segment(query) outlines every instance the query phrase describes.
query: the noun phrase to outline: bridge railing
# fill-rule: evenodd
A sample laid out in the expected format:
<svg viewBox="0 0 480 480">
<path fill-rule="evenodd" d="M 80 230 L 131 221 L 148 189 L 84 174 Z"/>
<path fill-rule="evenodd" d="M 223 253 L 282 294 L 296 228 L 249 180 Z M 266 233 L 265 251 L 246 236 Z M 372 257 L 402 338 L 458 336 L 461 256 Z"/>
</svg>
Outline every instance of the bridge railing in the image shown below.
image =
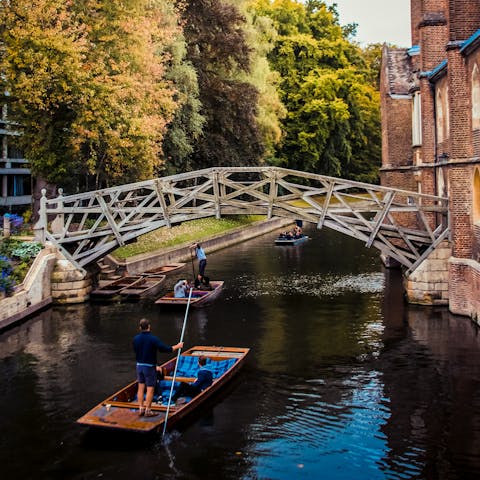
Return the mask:
<svg viewBox="0 0 480 480">
<path fill-rule="evenodd" d="M 59 189 L 59 196 L 50 200 L 42 196 L 38 228 L 43 241 L 49 241 L 58 247 L 73 263 L 82 268 L 139 236 L 162 227 L 169 227 L 177 223 L 204 217 L 246 214 L 287 217 L 313 223 L 319 228 L 326 226 L 363 241 L 369 247 L 373 246 L 398 261 L 411 271 L 444 239 L 448 237 L 448 201 L 444 198 L 331 177 L 273 167 L 217 167 L 72 195 L 64 195 Z"/>
</svg>

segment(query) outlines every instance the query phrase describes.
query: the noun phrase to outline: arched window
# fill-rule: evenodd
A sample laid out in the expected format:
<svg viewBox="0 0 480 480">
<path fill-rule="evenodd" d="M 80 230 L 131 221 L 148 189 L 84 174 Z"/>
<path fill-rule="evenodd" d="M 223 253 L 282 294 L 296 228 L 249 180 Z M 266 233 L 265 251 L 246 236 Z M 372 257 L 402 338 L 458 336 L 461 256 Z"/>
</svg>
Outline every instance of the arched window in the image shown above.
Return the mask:
<svg viewBox="0 0 480 480">
<path fill-rule="evenodd" d="M 476 224 L 480 223 L 480 169 L 477 167 L 475 171 L 473 183 L 473 223 Z"/>
<path fill-rule="evenodd" d="M 476 63 L 473 68 L 472 75 L 472 128 L 475 130 L 480 129 L 480 72 L 479 68 Z"/>
<path fill-rule="evenodd" d="M 450 127 L 449 123 L 450 119 L 449 104 L 449 89 L 447 84 L 445 91 L 445 95 L 443 99 L 444 103 L 443 106 L 445 114 L 444 123 L 444 138 L 447 139 L 450 137 Z"/>
<path fill-rule="evenodd" d="M 441 144 L 444 140 L 444 124 L 445 120 L 444 117 L 444 113 L 443 96 L 440 88 L 437 85 L 436 94 L 436 112 L 437 142 Z"/>
<path fill-rule="evenodd" d="M 412 119 L 412 146 L 418 146 L 422 145 L 422 129 L 421 106 L 421 99 L 420 92 L 416 91 L 413 96 Z"/>
</svg>

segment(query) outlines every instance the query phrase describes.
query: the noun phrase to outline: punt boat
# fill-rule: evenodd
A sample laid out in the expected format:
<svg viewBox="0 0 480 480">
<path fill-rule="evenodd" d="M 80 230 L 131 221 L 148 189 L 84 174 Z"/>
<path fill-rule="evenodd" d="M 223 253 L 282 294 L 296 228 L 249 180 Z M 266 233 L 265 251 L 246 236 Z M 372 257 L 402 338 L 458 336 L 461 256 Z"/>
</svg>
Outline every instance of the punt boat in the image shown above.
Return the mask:
<svg viewBox="0 0 480 480">
<path fill-rule="evenodd" d="M 148 297 L 156 296 L 159 292 L 165 279 L 166 279 L 166 275 L 154 275 L 152 276 L 142 276 L 140 280 L 125 288 L 120 291 L 121 299 L 132 300 L 136 300 L 141 298 Z"/>
<path fill-rule="evenodd" d="M 190 306 L 195 307 L 202 307 L 214 300 L 218 297 L 223 287 L 224 283 L 223 281 L 210 281 L 210 284 L 213 290 L 202 290 L 194 289 L 192 292 L 192 296 L 190 302 Z M 164 306 L 186 306 L 188 302 L 188 297 L 182 298 L 176 298 L 172 290 L 165 295 L 156 300 L 155 304 L 160 304 Z"/>
<path fill-rule="evenodd" d="M 300 244 L 305 242 L 309 240 L 309 238 L 306 234 L 296 238 L 290 238 L 279 236 L 275 241 L 275 245 L 292 246 Z"/>
<path fill-rule="evenodd" d="M 105 399 L 77 420 L 77 423 L 91 427 L 121 431 L 145 433 L 163 430 L 167 410 L 168 408 L 167 429 L 172 427 L 181 419 L 192 412 L 228 382 L 239 370 L 244 363 L 250 348 L 211 346 L 196 346 L 182 353 L 179 358 L 174 387 L 178 388 L 179 382 L 194 382 L 198 369 L 198 357 L 203 356 L 207 357 L 206 367 L 213 372 L 213 381 L 212 385 L 193 398 L 180 397 L 175 405 L 168 405 L 168 400 L 172 383 L 177 357 L 171 359 L 160 366 L 164 376 L 163 380 L 159 381 L 159 390 L 155 395 L 151 410 L 159 415 L 151 417 L 139 416 L 137 397 L 137 381 L 133 382 Z"/>
<path fill-rule="evenodd" d="M 143 272 L 143 275 L 151 276 L 154 275 L 163 275 L 178 270 L 182 268 L 187 264 L 184 263 L 170 263 L 172 264 L 164 265 Z"/>
<path fill-rule="evenodd" d="M 126 288 L 134 286 L 137 283 L 142 280 L 142 276 L 138 275 L 134 276 L 125 276 L 108 283 L 90 292 L 90 298 L 93 299 L 107 300 L 119 295 L 122 290 Z"/>
</svg>

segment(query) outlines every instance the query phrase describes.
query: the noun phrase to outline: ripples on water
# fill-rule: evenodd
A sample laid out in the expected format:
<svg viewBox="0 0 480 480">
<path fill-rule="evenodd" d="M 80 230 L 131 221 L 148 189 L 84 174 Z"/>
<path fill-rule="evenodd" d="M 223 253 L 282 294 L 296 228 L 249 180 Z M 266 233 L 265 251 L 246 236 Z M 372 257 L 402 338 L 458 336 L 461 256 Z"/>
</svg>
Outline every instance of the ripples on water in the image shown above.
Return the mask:
<svg viewBox="0 0 480 480">
<path fill-rule="evenodd" d="M 413 449 L 394 459 L 395 468 L 385 462 L 390 454 L 386 435 L 382 430 L 390 418 L 390 400 L 384 396 L 381 374 L 375 371 L 359 372 L 341 382 L 337 380 L 314 379 L 296 382 L 294 377 L 284 383 L 284 389 L 276 388 L 274 397 L 269 399 L 269 409 L 276 411 L 275 399 L 285 405 L 284 414 L 277 416 L 273 422 L 267 425 L 262 422 L 251 425 L 250 437 L 256 441 L 256 448 L 250 454 L 257 459 L 255 467 L 255 478 L 314 478 L 357 479 L 414 478 L 421 472 L 422 449 Z"/>
<path fill-rule="evenodd" d="M 363 293 L 379 293 L 383 291 L 384 285 L 384 275 L 380 272 L 340 276 L 332 274 L 316 275 L 304 275 L 297 273 L 292 273 L 286 272 L 273 277 L 270 275 L 260 275 L 256 277 L 252 277 L 247 275 L 240 275 L 238 279 L 238 294 L 239 298 L 256 298 L 262 296 L 269 296 L 302 294 L 308 296 L 336 296 L 341 295 L 348 291 Z"/>
<path fill-rule="evenodd" d="M 2 337 L 0 345 L 0 432 L 0 457 L 5 478 L 48 480 L 82 479 L 263 480 L 386 480 L 407 479 L 430 480 L 467 480 L 480 478 L 479 442 L 480 430 L 480 338 L 467 319 L 454 320 L 444 310 L 404 308 L 401 290 L 381 268 L 376 252 L 336 234 L 311 230 L 312 241 L 298 248 L 285 250 L 272 247 L 272 240 L 264 237 L 209 255 L 209 270 L 227 283 L 221 298 L 209 307 L 190 312 L 186 340 L 189 346 L 210 344 L 248 346 L 251 350 L 244 368 L 216 399 L 169 435 L 166 444 L 157 438 L 148 443 L 85 434 L 73 422 L 85 411 L 133 379 L 131 341 L 141 317 L 150 318 L 155 332 L 167 343 L 179 338 L 184 312 L 167 313 L 148 301 L 136 304 L 82 305 L 50 309 Z"/>
</svg>

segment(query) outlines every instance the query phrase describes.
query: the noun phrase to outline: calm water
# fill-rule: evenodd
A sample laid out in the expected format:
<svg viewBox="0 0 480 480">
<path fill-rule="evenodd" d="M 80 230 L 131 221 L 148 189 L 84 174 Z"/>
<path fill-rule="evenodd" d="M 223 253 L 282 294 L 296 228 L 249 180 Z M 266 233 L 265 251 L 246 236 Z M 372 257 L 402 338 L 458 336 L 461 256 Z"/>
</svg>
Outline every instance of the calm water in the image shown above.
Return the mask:
<svg viewBox="0 0 480 480">
<path fill-rule="evenodd" d="M 206 309 L 190 311 L 185 337 L 186 347 L 198 344 L 245 346 L 252 348 L 245 368 L 219 396 L 162 441 L 158 437 L 148 440 L 89 431 L 74 421 L 98 402 L 134 378 L 134 362 L 131 343 L 141 316 L 150 318 L 154 332 L 169 344 L 179 340 L 184 313 L 164 312 L 148 301 L 135 304 L 87 305 L 53 308 L 0 335 L 0 456 L 3 478 L 12 479 L 335 479 L 356 480 L 395 479 L 480 479 L 480 341 L 477 328 L 466 318 L 450 316 L 447 310 L 404 306 L 402 299 L 401 280 L 396 272 L 382 270 L 376 250 L 363 248 L 361 243 L 329 231 L 310 230 L 313 240 L 298 247 L 274 247 L 274 233 L 210 255 L 207 271 L 212 279 L 224 279 L 227 284 L 220 300 Z M 189 264 L 184 273 L 192 275 Z"/>
</svg>

